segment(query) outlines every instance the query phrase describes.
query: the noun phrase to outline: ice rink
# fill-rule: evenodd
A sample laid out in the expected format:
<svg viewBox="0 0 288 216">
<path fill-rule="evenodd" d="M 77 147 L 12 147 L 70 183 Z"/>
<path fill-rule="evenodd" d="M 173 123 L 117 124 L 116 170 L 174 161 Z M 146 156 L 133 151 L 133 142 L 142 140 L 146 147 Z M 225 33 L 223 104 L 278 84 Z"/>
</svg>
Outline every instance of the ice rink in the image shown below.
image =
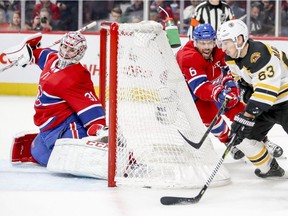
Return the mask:
<svg viewBox="0 0 288 216">
<path fill-rule="evenodd" d="M 208 189 L 199 203 L 190 205 L 164 206 L 160 204 L 160 197 L 167 195 L 194 197 L 199 193 L 200 189 L 155 189 L 123 187 L 108 188 L 106 181 L 89 178 L 82 178 L 69 175 L 58 175 L 50 173 L 43 167 L 31 166 L 13 166 L 9 163 L 11 142 L 13 135 L 24 130 L 37 130 L 33 123 L 33 107 L 34 97 L 0 96 L 0 207 L 0 216 L 7 216 L 72 216 L 76 215 L 87 216 L 91 215 L 116 216 L 145 216 L 149 215 L 178 216 L 198 216 L 202 215 L 213 216 L 256 215 L 265 215 L 282 216 L 288 214 L 288 180 L 270 180 L 260 179 L 254 175 L 254 168 L 251 164 L 234 160 L 229 156 L 225 159 L 224 164 L 231 174 L 231 183 L 225 186 Z M 279 126 L 275 126 L 269 135 L 270 139 L 282 146 L 284 150 L 284 154 L 288 156 L 288 137 Z M 213 140 L 216 150 L 220 157 L 224 150 L 224 146 Z M 288 159 L 279 159 L 279 164 L 288 172 Z"/>
</svg>

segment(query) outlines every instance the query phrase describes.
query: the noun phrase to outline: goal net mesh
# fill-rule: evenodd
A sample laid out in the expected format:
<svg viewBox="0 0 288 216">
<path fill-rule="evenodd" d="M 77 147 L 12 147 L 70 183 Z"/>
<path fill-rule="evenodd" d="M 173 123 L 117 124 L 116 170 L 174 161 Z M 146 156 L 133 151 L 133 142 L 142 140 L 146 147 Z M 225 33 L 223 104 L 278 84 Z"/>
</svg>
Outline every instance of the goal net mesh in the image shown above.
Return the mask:
<svg viewBox="0 0 288 216">
<path fill-rule="evenodd" d="M 211 140 L 207 137 L 200 149 L 195 149 L 186 142 L 183 136 L 194 142 L 199 142 L 206 130 L 201 120 L 184 78 L 179 68 L 172 50 L 168 43 L 165 31 L 163 31 L 162 25 L 152 21 L 144 21 L 136 24 L 119 24 L 117 33 L 118 39 L 117 47 L 110 47 L 110 40 L 111 32 L 107 29 L 107 48 L 106 57 L 108 62 L 116 61 L 117 66 L 116 135 L 116 171 L 115 180 L 117 184 L 138 185 L 149 187 L 199 187 L 203 185 L 215 167 L 219 157 L 214 150 Z M 210 185 L 222 185 L 230 181 L 229 174 L 223 165 Z M 107 63 L 106 70 L 107 119 L 109 119 L 109 108 L 108 104 L 109 88 L 109 64 Z M 110 59 L 110 49 L 117 49 L 117 60 Z"/>
</svg>

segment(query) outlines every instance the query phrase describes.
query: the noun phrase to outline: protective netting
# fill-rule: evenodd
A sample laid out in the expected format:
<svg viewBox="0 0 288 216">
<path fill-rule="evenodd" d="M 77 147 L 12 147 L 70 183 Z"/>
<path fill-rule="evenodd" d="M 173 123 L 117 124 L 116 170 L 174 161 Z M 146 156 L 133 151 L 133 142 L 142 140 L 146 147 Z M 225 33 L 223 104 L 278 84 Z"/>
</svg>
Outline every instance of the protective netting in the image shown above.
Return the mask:
<svg viewBox="0 0 288 216">
<path fill-rule="evenodd" d="M 206 130 L 200 118 L 186 83 L 167 40 L 165 31 L 162 30 L 162 25 L 152 21 L 148 21 L 135 24 L 119 24 L 118 34 L 117 61 L 117 139 L 116 172 L 115 179 L 118 185 L 122 184 L 161 187 L 198 187 L 203 185 L 213 170 L 219 158 L 214 151 L 211 141 L 208 137 L 200 149 L 198 150 L 189 145 L 180 134 L 180 132 L 188 139 L 198 143 Z M 229 182 L 230 178 L 226 169 L 222 166 L 211 184 L 221 185 Z M 108 36 L 107 51 L 107 61 L 110 61 L 109 50 L 117 47 L 109 47 L 109 38 Z M 109 66 L 107 66 L 107 76 L 109 76 Z"/>
</svg>

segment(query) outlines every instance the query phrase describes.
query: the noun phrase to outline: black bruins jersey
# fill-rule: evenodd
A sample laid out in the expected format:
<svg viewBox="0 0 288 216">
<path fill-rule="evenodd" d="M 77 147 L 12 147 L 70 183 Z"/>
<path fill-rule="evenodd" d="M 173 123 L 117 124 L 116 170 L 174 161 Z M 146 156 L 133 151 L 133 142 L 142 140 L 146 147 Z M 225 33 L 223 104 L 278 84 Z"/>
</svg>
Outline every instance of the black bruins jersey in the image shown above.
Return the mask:
<svg viewBox="0 0 288 216">
<path fill-rule="evenodd" d="M 288 61 L 286 53 L 283 52 L 272 46 L 266 44 L 262 42 L 250 39 L 248 40 L 249 46 L 247 54 L 244 58 L 233 59 L 226 55 L 225 60 L 231 71 L 235 77 L 235 79 L 243 78 L 245 81 L 253 86 L 254 92 L 251 97 L 247 105 L 246 110 L 253 110 L 253 108 L 247 106 L 252 106 L 260 108 L 263 111 L 267 111 L 272 106 L 283 102 L 288 101 Z"/>
</svg>

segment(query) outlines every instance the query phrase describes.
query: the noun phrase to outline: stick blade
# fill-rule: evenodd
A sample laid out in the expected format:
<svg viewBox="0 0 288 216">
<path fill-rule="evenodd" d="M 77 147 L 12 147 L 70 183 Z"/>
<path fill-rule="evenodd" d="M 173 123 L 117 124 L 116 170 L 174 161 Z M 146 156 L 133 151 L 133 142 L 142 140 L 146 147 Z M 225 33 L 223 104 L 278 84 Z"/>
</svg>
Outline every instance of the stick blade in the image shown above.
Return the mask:
<svg viewBox="0 0 288 216">
<path fill-rule="evenodd" d="M 193 198 L 193 197 L 188 198 L 186 197 L 178 197 L 168 196 L 164 196 L 163 198 L 162 196 L 160 200 L 161 204 L 166 205 L 175 205 L 179 204 L 183 205 L 192 204 L 198 203 L 200 199 L 198 199 L 198 197 Z"/>
</svg>

